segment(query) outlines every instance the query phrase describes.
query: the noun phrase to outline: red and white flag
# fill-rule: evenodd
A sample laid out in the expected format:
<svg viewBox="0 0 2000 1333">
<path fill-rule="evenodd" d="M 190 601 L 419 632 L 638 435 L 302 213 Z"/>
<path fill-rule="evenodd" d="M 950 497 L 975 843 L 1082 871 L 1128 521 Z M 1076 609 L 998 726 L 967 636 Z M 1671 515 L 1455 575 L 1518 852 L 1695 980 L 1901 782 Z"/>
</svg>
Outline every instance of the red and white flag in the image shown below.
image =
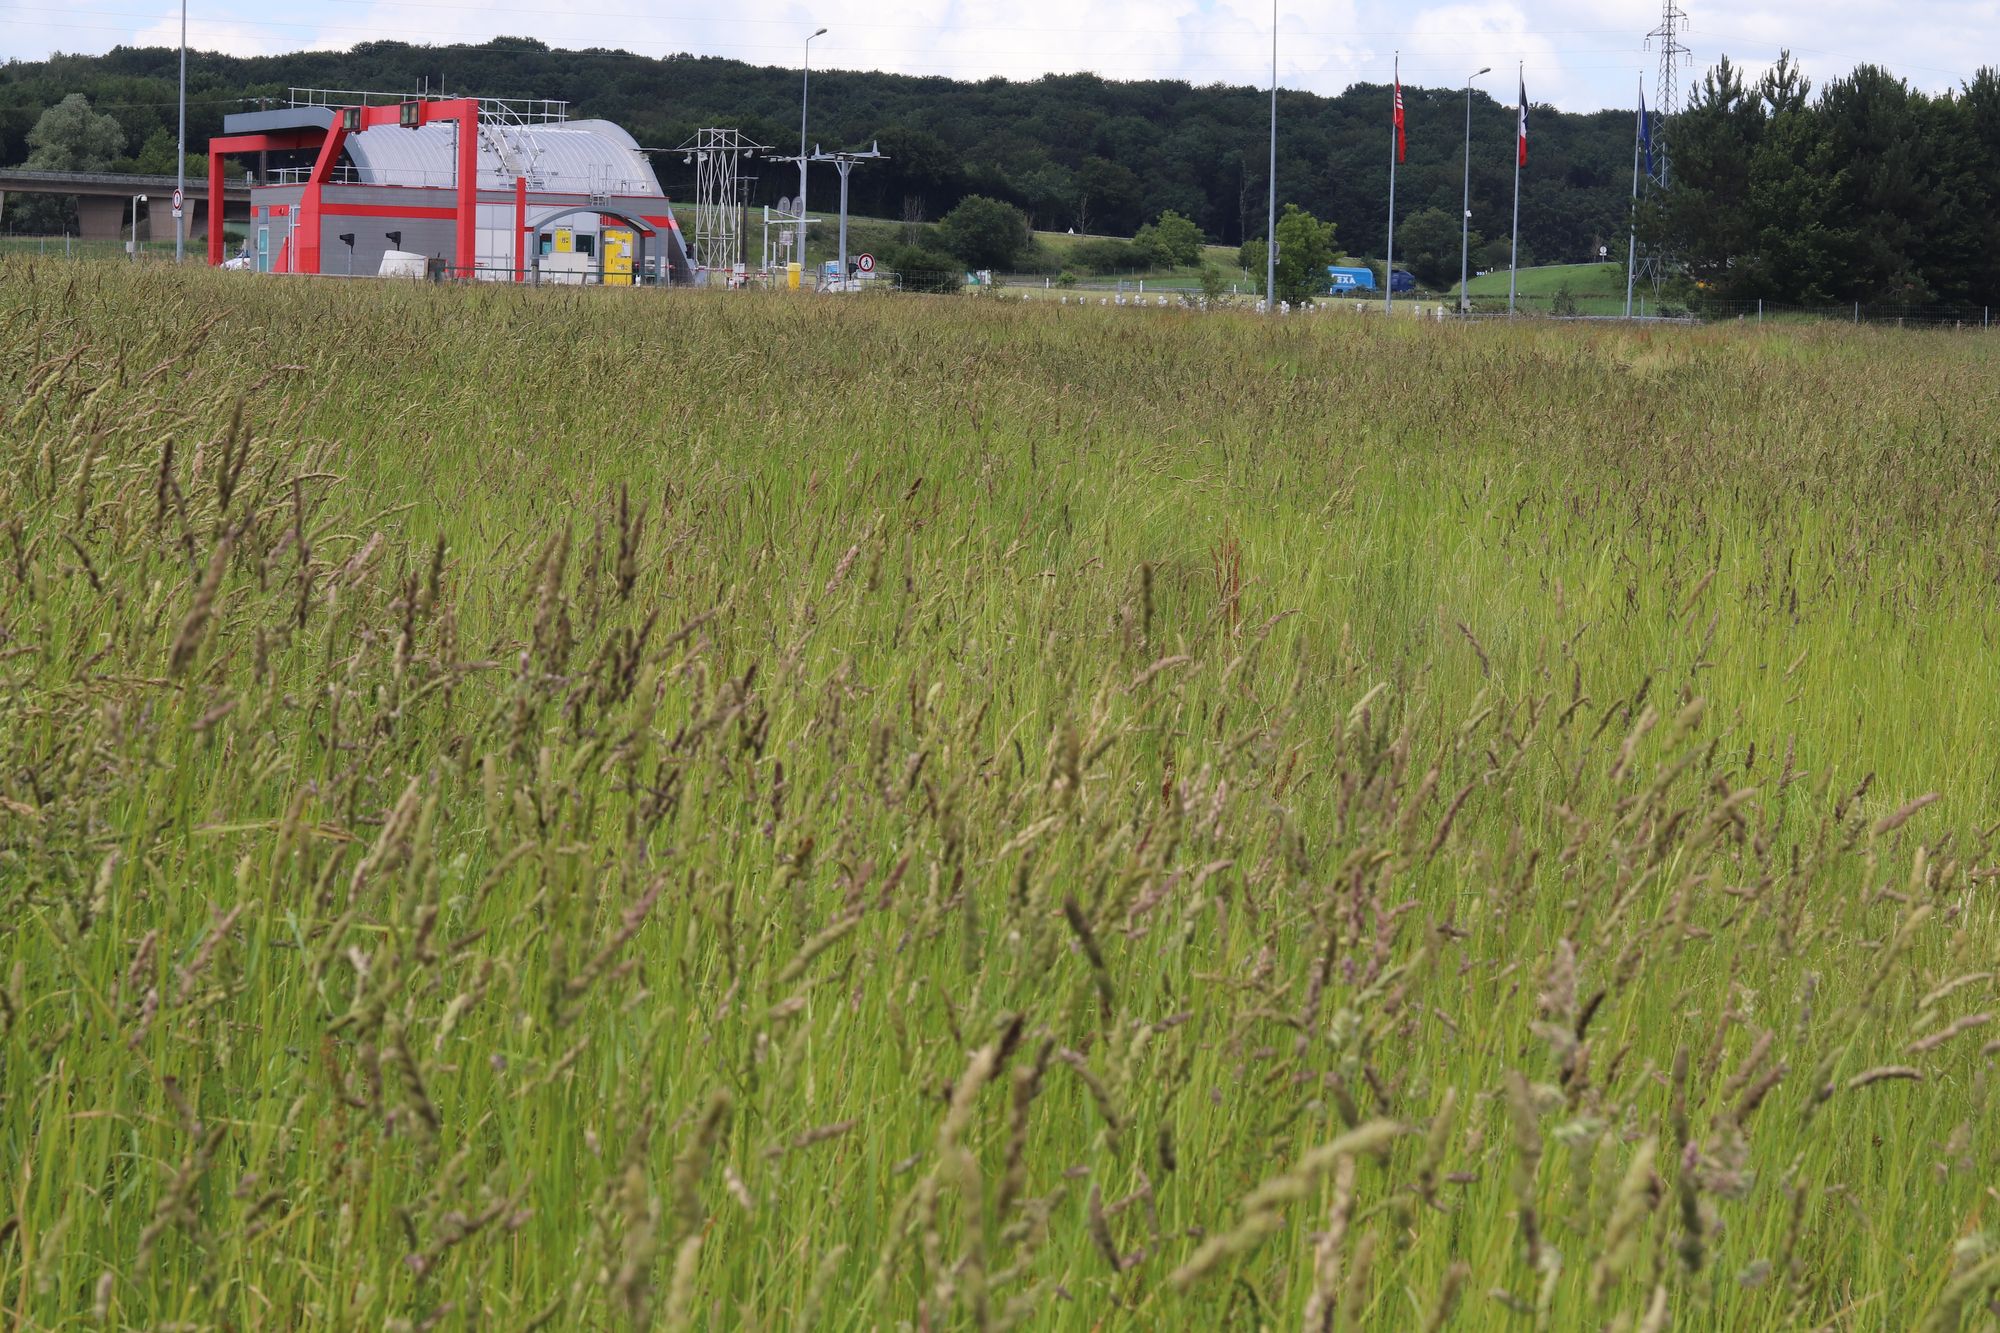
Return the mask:
<svg viewBox="0 0 2000 1333">
<path fill-rule="evenodd" d="M 1400 87 L 1399 68 L 1395 76 L 1393 121 L 1396 140 L 1396 162 L 1401 163 L 1406 162 L 1406 127 L 1404 102 Z"/>
<path fill-rule="evenodd" d="M 1520 85 L 1518 111 L 1517 158 L 1517 166 L 1524 167 L 1528 164 L 1528 105 L 1525 92 L 1524 76 Z"/>
</svg>

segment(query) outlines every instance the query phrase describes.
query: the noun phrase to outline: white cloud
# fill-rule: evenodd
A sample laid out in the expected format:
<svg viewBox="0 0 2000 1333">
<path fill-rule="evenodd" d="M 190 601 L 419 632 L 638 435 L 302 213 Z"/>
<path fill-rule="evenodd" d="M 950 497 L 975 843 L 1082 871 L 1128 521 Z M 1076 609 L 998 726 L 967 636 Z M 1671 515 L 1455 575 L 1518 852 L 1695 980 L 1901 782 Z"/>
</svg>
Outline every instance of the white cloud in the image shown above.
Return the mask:
<svg viewBox="0 0 2000 1333">
<path fill-rule="evenodd" d="M 212 50 L 247 56 L 278 54 L 284 51 L 326 46 L 325 42 L 312 40 L 309 29 L 292 30 L 258 26 L 249 23 L 200 16 L 190 13 L 186 38 L 191 51 Z M 126 41 L 137 46 L 177 46 L 181 39 L 179 19 L 174 16 L 137 29 Z"/>
</svg>

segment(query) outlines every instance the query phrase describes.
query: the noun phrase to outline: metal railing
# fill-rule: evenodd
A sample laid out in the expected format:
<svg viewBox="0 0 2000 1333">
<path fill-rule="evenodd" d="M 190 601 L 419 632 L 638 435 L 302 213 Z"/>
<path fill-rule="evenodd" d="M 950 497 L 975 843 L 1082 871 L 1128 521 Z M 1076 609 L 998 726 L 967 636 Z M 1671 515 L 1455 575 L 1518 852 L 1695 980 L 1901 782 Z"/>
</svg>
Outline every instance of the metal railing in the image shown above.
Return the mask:
<svg viewBox="0 0 2000 1333">
<path fill-rule="evenodd" d="M 584 198 L 590 203 L 607 206 L 616 198 L 661 200 L 665 197 L 653 193 L 650 183 L 626 178 L 567 181 L 534 174 L 492 170 L 489 164 L 481 189 L 511 188 L 514 173 L 526 175 L 531 189 Z M 391 179 L 366 179 L 348 162 L 335 166 L 329 184 L 413 188 L 456 189 L 458 183 L 455 169 L 435 170 L 397 166 L 384 173 Z M 293 167 L 270 170 L 265 185 L 296 185 L 308 182 L 312 167 Z"/>
<path fill-rule="evenodd" d="M 290 87 L 287 92 L 288 104 L 293 107 L 334 108 L 395 105 L 413 101 L 446 100 L 441 95 L 383 91 Z M 565 123 L 569 118 L 570 103 L 564 100 L 478 97 L 481 120 L 499 124 L 521 126 Z"/>
<path fill-rule="evenodd" d="M 1854 302 L 1820 305 L 1798 305 L 1761 301 L 1728 301 L 1701 299 L 1692 306 L 1692 313 L 1706 322 L 1738 321 L 1751 322 L 1803 320 L 1884 326 L 1989 330 L 1994 327 L 1994 312 L 1991 306 Z"/>
</svg>

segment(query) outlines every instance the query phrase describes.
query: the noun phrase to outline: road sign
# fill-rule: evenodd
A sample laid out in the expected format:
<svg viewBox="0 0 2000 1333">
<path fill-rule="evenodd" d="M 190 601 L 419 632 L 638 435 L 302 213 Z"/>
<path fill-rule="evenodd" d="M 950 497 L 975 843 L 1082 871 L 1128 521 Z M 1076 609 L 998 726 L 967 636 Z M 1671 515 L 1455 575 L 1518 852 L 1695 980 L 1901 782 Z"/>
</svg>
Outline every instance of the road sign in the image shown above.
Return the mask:
<svg viewBox="0 0 2000 1333">
<path fill-rule="evenodd" d="M 863 253 L 856 259 L 856 265 L 859 272 L 865 274 L 873 274 L 875 267 L 875 260 L 872 254 Z"/>
</svg>

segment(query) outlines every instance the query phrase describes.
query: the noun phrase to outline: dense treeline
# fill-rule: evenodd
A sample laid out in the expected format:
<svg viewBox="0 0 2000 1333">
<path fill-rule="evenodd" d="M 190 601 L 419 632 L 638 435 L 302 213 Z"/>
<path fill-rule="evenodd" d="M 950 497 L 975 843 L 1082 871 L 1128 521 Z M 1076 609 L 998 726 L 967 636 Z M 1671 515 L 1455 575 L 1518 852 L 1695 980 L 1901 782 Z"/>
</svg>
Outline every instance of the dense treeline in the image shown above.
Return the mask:
<svg viewBox="0 0 2000 1333">
<path fill-rule="evenodd" d="M 829 70 L 812 76 L 812 133 L 827 148 L 879 142 L 891 161 L 854 172 L 851 206 L 865 215 L 936 220 L 969 194 L 1014 202 L 1041 228 L 1128 236 L 1169 208 L 1195 221 L 1211 240 L 1232 245 L 1263 234 L 1269 93 L 1248 87 L 1194 87 L 1178 81 L 1114 82 L 1088 75 L 974 82 Z M 534 41 L 504 38 L 480 46 L 421 47 L 383 41 L 352 49 L 244 59 L 202 54 L 190 63 L 190 142 L 203 144 L 249 96 L 282 96 L 288 86 L 473 90 L 485 95 L 568 99 L 577 113 L 617 120 L 646 146 L 672 148 L 703 125 L 733 125 L 790 153 L 798 138 L 798 71 L 703 57 L 650 58 L 609 51 L 556 51 Z M 1279 196 L 1337 224 L 1338 244 L 1354 253 L 1379 255 L 1384 241 L 1390 96 L 1384 85 L 1357 85 L 1338 97 L 1280 93 Z M 1626 232 L 1633 119 L 1622 110 L 1583 115 L 1536 109 L 1534 165 L 1523 182 L 1523 253 L 1544 261 L 1586 258 Z M 126 130 L 126 166 L 171 171 L 176 55 L 172 50 L 122 48 L 100 57 L 61 56 L 0 66 L 0 163 L 24 161 L 27 135 L 44 109 L 79 90 Z M 1454 278 L 1464 107 L 1462 91 L 1408 88 L 1409 159 L 1398 175 L 1399 211 L 1408 218 L 1433 207 L 1449 214 Z M 1473 223 L 1503 247 L 1512 187 L 1513 108 L 1474 95 Z M 675 154 L 655 158 L 665 187 L 677 198 L 692 193 L 692 173 Z M 772 165 L 757 183 L 757 203 L 796 192 L 793 170 Z"/>
<path fill-rule="evenodd" d="M 1988 66 L 1957 92 L 1931 96 L 1878 67 L 1863 66 L 1814 94 L 1795 64 L 1785 57 L 1755 84 L 1726 59 L 1704 77 L 1671 130 L 1670 188 L 1647 208 L 1646 229 L 1688 275 L 1722 297 L 1812 303 L 1833 300 L 1976 303 L 2000 301 L 2000 74 Z"/>
<path fill-rule="evenodd" d="M 1984 302 L 2000 299 L 2000 75 L 1987 68 L 1959 91 L 1933 96 L 1868 65 L 1816 92 L 1788 57 L 1753 85 L 1727 59 L 1692 89 L 1691 105 L 1661 132 L 1671 151 L 1673 189 L 1647 200 L 1641 227 L 1681 270 L 1720 296 L 1806 302 L 1851 299 Z M 1194 221 L 1211 241 L 1234 244 L 1263 235 L 1268 95 L 1259 89 L 1167 81 L 1113 82 L 1086 74 L 978 82 L 835 70 L 813 76 L 812 135 L 828 148 L 878 142 L 890 159 L 854 173 L 852 207 L 862 215 L 935 221 L 974 194 L 1016 204 L 1037 228 L 1128 236 L 1169 209 Z M 202 145 L 228 114 L 297 86 L 472 90 L 487 95 L 568 99 L 576 112 L 621 122 L 647 147 L 673 148 L 702 125 L 734 125 L 787 153 L 797 147 L 798 71 L 716 58 L 554 50 L 529 39 L 503 38 L 478 46 L 426 47 L 389 42 L 255 59 L 202 54 L 190 61 L 190 143 Z M 1634 118 L 1624 109 L 1577 115 L 1536 107 L 1521 213 L 1522 262 L 1564 262 L 1622 253 L 1629 211 Z M 1336 246 L 1352 255 L 1381 255 L 1387 182 L 1388 89 L 1362 83 L 1335 97 L 1280 93 L 1279 195 L 1336 224 Z M 123 134 L 107 165 L 132 171 L 172 171 L 175 52 L 124 47 L 102 56 L 0 64 L 0 163 L 24 162 L 36 121 L 67 94 L 81 91 Z M 1408 88 L 1409 160 L 1400 170 L 1398 256 L 1434 285 L 1457 278 L 1463 91 Z M 1474 93 L 1472 196 L 1475 266 L 1504 265 L 1512 180 L 1513 107 Z M 753 203 L 773 203 L 796 188 L 793 169 L 772 164 L 754 185 Z M 691 167 L 667 152 L 654 159 L 670 196 L 692 193 Z M 8 220 L 20 226 L 30 201 L 12 200 Z"/>
</svg>

